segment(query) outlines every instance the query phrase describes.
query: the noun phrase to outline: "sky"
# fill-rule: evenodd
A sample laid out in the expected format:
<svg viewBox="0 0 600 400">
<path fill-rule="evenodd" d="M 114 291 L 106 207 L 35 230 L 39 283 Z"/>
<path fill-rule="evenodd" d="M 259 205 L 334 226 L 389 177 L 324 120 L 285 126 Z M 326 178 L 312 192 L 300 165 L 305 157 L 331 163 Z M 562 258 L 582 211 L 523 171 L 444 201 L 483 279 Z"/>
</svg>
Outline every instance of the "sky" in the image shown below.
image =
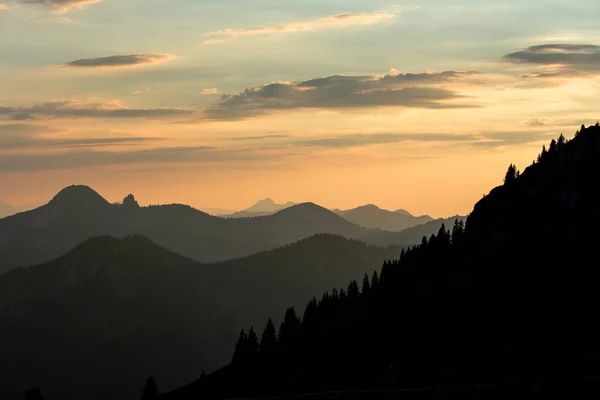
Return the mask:
<svg viewBox="0 0 600 400">
<path fill-rule="evenodd" d="M 0 201 L 22 208 L 46 202 L 62 188 L 72 184 L 89 185 L 110 201 L 117 201 L 132 192 L 141 204 L 185 203 L 198 208 L 242 209 L 267 196 L 280 203 L 311 201 L 326 207 L 346 209 L 366 204 L 440 217 L 467 214 L 481 197 L 500 183 L 510 162 L 522 169 L 531 164 L 543 146 L 562 133 L 569 139 L 580 126 L 597 122 L 600 81 L 600 3 L 596 0 L 563 1 L 417 0 L 410 4 L 368 0 L 0 0 Z"/>
</svg>

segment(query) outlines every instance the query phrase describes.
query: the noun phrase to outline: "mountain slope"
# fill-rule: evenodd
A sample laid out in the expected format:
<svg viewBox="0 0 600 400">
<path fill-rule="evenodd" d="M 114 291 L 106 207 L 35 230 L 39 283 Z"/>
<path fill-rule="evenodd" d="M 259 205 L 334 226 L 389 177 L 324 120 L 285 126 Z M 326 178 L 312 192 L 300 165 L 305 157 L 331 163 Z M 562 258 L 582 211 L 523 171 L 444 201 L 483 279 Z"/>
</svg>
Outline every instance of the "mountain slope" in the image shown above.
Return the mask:
<svg viewBox="0 0 600 400">
<path fill-rule="evenodd" d="M 315 294 L 372 271 L 384 260 L 396 256 L 400 250 L 396 246 L 385 249 L 331 235 L 318 235 L 284 247 L 245 258 L 216 264 L 201 264 L 163 249 L 142 236 L 132 236 L 121 239 L 105 236 L 89 239 L 65 255 L 45 264 L 29 268 L 17 268 L 0 277 L 0 340 L 2 344 L 0 398 L 10 398 L 18 391 L 33 387 L 42 387 L 46 399 L 129 399 L 139 397 L 139 383 L 152 373 L 160 377 L 161 387 L 172 387 L 197 378 L 203 369 L 210 370 L 228 361 L 232 353 L 232 346 L 242 326 L 261 323 L 270 315 L 279 320 L 277 304 L 303 304 Z"/>
<path fill-rule="evenodd" d="M 451 398 L 468 398 L 474 385 L 484 384 L 488 398 L 533 398 L 529 388 L 535 387 L 546 396 L 569 398 L 594 398 L 600 394 L 599 383 L 584 378 L 600 374 L 600 348 L 597 337 L 600 324 L 595 316 L 600 298 L 596 245 L 600 237 L 597 227 L 600 222 L 600 128 L 596 125 L 578 132 L 573 140 L 566 142 L 562 136 L 538 157 L 538 161 L 520 174 L 511 166 L 506 175 L 505 184 L 494 189 L 476 204 L 464 227 L 459 223 L 403 253 L 399 260 L 384 264 L 380 280 L 372 280 L 369 290 L 360 291 L 350 284 L 345 296 L 324 296 L 321 302 L 309 302 L 300 321 L 288 308 L 284 339 L 258 348 L 241 335 L 233 363 L 200 380 L 159 397 L 165 399 L 259 397 L 338 390 L 355 392 L 358 398 L 361 390 L 398 390 L 404 388 L 437 388 L 443 397 L 446 386 L 462 389 Z"/>
<path fill-rule="evenodd" d="M 422 216 L 416 217 L 403 210 L 396 211 L 394 212 L 382 209 L 372 204 L 359 207 L 349 210 L 334 210 L 334 212 L 349 221 L 360 226 L 368 228 L 376 228 L 389 231 L 397 232 L 417 225 L 424 224 L 434 219 L 429 216 Z"/>
</svg>

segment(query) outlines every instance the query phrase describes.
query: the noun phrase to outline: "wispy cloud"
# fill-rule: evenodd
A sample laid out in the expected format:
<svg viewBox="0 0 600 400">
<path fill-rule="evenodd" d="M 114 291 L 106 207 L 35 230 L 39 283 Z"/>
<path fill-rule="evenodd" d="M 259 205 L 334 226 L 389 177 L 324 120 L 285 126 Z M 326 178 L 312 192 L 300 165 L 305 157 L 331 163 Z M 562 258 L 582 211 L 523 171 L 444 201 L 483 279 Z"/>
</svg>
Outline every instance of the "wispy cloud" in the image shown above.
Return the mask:
<svg viewBox="0 0 600 400">
<path fill-rule="evenodd" d="M 221 96 L 220 101 L 214 106 L 204 110 L 203 115 L 205 119 L 226 120 L 243 119 L 258 116 L 269 112 L 307 108 L 333 109 L 378 107 L 383 106 L 397 106 L 435 109 L 476 107 L 472 104 L 452 102 L 468 97 L 454 91 L 455 86 L 469 83 L 478 84 L 484 82 L 480 73 L 473 71 L 462 72 L 450 71 L 443 72 L 403 73 L 393 70 L 388 74 L 381 76 L 353 76 L 337 75 L 297 82 L 272 83 L 257 87 L 250 87 L 234 95 L 226 94 Z"/>
<path fill-rule="evenodd" d="M 534 77 L 538 78 L 551 77 L 574 77 L 591 74 L 595 75 L 600 73 L 600 46 L 589 44 L 544 44 L 530 47 L 524 50 L 505 55 L 503 59 L 508 62 L 519 64 L 537 65 L 545 68 L 541 71 L 534 71 L 520 76 L 524 77 Z"/>
<path fill-rule="evenodd" d="M 210 146 L 185 146 L 183 147 L 161 147 L 148 149 L 128 151 L 103 151 L 75 149 L 62 151 L 39 153 L 17 154 L 8 153 L 0 157 L 0 171 L 26 171 L 49 170 L 61 170 L 132 164 L 163 164 L 202 163 L 217 167 L 230 169 L 236 166 L 247 169 L 270 160 L 279 159 L 284 156 L 281 152 L 264 149 L 220 149 Z M 247 162 L 254 161 L 252 165 Z"/>
<path fill-rule="evenodd" d="M 0 126 L 0 150 L 6 150 L 44 148 L 77 147 L 102 147 L 118 145 L 126 145 L 146 143 L 161 140 L 161 138 L 132 136 L 94 137 L 83 137 L 55 138 L 47 136 L 57 132 L 55 128 L 38 125 L 28 124 L 4 124 Z"/>
<path fill-rule="evenodd" d="M 58 118 L 160 118 L 176 117 L 191 114 L 195 111 L 189 109 L 169 108 L 141 109 L 130 108 L 119 101 L 109 101 L 102 103 L 89 103 L 71 100 L 64 101 L 55 101 L 37 104 L 25 107 L 4 107 L 0 106 L 0 116 L 5 115 L 12 119 L 18 116 L 22 119 L 30 119 L 39 116 Z"/>
<path fill-rule="evenodd" d="M 330 137 L 312 139 L 297 141 L 296 145 L 312 147 L 339 148 L 359 147 L 367 145 L 371 145 L 395 143 L 410 141 L 428 142 L 451 141 L 471 141 L 477 139 L 477 136 L 469 134 L 412 134 L 390 133 L 379 133 L 377 134 L 349 134 Z"/>
<path fill-rule="evenodd" d="M 527 131 L 508 131 L 486 132 L 481 133 L 482 139 L 471 143 L 472 146 L 491 149 L 508 146 L 520 145 L 548 140 L 556 136 L 556 132 L 551 132 L 547 130 L 531 130 Z"/>
<path fill-rule="evenodd" d="M 219 93 L 219 89 L 217 88 L 204 88 L 203 90 L 202 88 L 201 94 L 206 95 L 214 94 L 218 94 Z"/>
<path fill-rule="evenodd" d="M 67 13 L 71 11 L 77 10 L 81 10 L 86 8 L 90 5 L 101 2 L 103 0 L 18 0 L 18 4 L 19 3 L 30 5 L 34 5 L 43 6 L 51 9 L 53 13 L 58 14 L 62 14 Z"/>
<path fill-rule="evenodd" d="M 205 35 L 218 36 L 217 38 L 204 40 L 203 44 L 213 44 L 226 42 L 240 37 L 256 35 L 264 35 L 282 33 L 303 32 L 323 29 L 342 28 L 361 25 L 370 25 L 379 24 L 391 21 L 402 11 L 410 9 L 409 7 L 394 7 L 393 9 L 358 13 L 345 13 L 322 17 L 315 19 L 269 26 L 238 29 L 226 29 L 208 33 Z"/>
<path fill-rule="evenodd" d="M 279 134 L 271 134 L 273 135 L 252 136 L 236 137 L 223 139 L 223 140 L 234 141 L 242 141 L 257 140 L 276 139 L 285 138 L 289 138 L 290 136 L 291 135 Z"/>
<path fill-rule="evenodd" d="M 176 58 L 172 55 L 168 54 L 157 54 L 151 53 L 149 54 L 133 54 L 121 55 L 103 56 L 99 57 L 75 60 L 61 65 L 66 67 L 79 68 L 115 68 L 132 67 L 156 64 L 170 61 Z"/>
</svg>

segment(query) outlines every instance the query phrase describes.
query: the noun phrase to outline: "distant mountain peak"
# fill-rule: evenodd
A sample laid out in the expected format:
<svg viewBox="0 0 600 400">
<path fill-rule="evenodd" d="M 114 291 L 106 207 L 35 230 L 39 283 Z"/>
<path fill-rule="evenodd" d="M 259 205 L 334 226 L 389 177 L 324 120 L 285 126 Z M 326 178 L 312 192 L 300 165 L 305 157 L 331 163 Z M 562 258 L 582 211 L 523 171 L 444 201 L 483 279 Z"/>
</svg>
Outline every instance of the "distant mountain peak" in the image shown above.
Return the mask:
<svg viewBox="0 0 600 400">
<path fill-rule="evenodd" d="M 360 206 L 355 208 L 355 210 L 360 210 L 358 209 L 367 210 L 382 210 L 381 208 L 374 204 L 365 204 L 367 205 Z"/>
<path fill-rule="evenodd" d="M 399 209 L 393 212 L 395 213 L 408 216 L 414 216 L 406 210 L 404 209 Z"/>
<path fill-rule="evenodd" d="M 296 204 L 292 202 L 288 202 L 284 204 L 280 204 L 276 203 L 273 199 L 269 197 L 258 201 L 252 206 L 242 211 L 251 212 L 275 212 L 285 208 L 287 208 Z"/>
<path fill-rule="evenodd" d="M 88 186 L 82 185 L 72 185 L 63 189 L 55 195 L 48 205 L 56 207 L 56 206 L 63 207 L 76 207 L 81 208 L 82 205 L 86 208 L 100 207 L 110 205 L 110 203 L 94 190 Z"/>
<path fill-rule="evenodd" d="M 268 205 L 274 205 L 276 204 L 272 198 L 266 198 L 261 200 L 260 200 L 253 206 Z"/>
</svg>

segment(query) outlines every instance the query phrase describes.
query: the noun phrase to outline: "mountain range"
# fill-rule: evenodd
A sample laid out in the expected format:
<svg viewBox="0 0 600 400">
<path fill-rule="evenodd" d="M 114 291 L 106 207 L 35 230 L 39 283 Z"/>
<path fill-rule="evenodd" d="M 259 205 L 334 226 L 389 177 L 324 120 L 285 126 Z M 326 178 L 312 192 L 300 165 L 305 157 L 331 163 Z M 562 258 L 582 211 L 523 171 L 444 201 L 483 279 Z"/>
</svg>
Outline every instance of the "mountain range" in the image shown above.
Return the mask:
<svg viewBox="0 0 600 400">
<path fill-rule="evenodd" d="M 371 228 L 397 232 L 411 227 L 429 222 L 434 219 L 429 216 L 414 216 L 407 211 L 402 209 L 394 211 L 390 211 L 382 209 L 375 205 L 371 204 L 347 210 L 331 209 L 332 212 L 355 224 L 365 228 Z M 297 203 L 289 202 L 282 204 L 275 203 L 271 198 L 258 201 L 255 205 L 241 211 L 225 214 L 217 215 L 224 218 L 246 218 L 271 215 L 281 210 L 297 205 Z"/>
<path fill-rule="evenodd" d="M 279 304 L 294 304 L 300 307 L 315 294 L 372 273 L 384 260 L 397 257 L 401 249 L 396 246 L 382 248 L 332 235 L 320 234 L 274 250 L 235 260 L 214 264 L 202 264 L 164 249 L 139 235 L 119 239 L 107 236 L 91 238 L 57 259 L 35 267 L 14 269 L 0 277 L 0 340 L 3 350 L 0 359 L 0 398 L 7 398 L 34 385 L 43 387 L 45 399 L 130 399 L 139 397 L 139 382 L 151 373 L 159 375 L 164 387 L 175 387 L 200 376 L 202 370 L 212 370 L 228 361 L 233 351 L 232 346 L 242 326 L 262 323 L 270 315 L 277 324 L 281 319 Z"/>
<path fill-rule="evenodd" d="M 60 256 L 88 238 L 101 235 L 120 237 L 136 234 L 144 235 L 162 247 L 201 262 L 215 262 L 242 257 L 281 246 L 321 233 L 335 234 L 374 245 L 395 245 L 419 243 L 422 238 L 371 228 L 363 228 L 322 207 L 312 203 L 303 203 L 286 208 L 270 215 L 252 218 L 223 218 L 212 216 L 188 206 L 178 204 L 140 207 L 131 195 L 123 204 L 111 204 L 90 187 L 74 185 L 61 190 L 49 203 L 36 209 L 0 219 L 0 274 L 15 267 L 39 264 Z M 430 235 L 438 230 L 441 221 L 437 222 L 418 234 Z"/>
</svg>

